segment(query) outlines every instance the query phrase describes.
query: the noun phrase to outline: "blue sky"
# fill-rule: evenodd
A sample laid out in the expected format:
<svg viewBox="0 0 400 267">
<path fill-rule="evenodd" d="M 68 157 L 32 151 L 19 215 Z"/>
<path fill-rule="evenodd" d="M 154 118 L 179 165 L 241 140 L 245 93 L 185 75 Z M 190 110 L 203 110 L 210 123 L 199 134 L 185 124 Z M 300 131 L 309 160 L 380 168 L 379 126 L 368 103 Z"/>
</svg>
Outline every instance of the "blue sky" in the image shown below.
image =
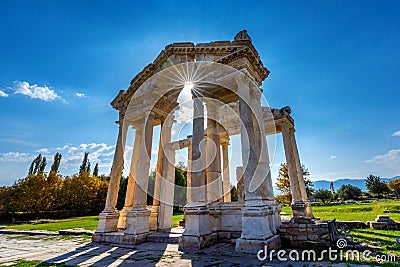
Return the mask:
<svg viewBox="0 0 400 267">
<path fill-rule="evenodd" d="M 165 45 L 178 41 L 205 42 L 217 40 L 231 40 L 238 31 L 247 29 L 264 63 L 272 73 L 263 85 L 264 95 L 270 105 L 279 108 L 288 105 L 292 108 L 301 160 L 310 170 L 312 179 L 362 178 L 371 173 L 385 177 L 400 175 L 400 77 L 398 73 L 400 65 L 400 4 L 396 1 L 261 1 L 251 3 L 247 1 L 172 1 L 148 3 L 144 1 L 0 1 L 0 185 L 8 185 L 25 175 L 32 159 L 40 152 L 46 155 L 62 152 L 61 173 L 66 174 L 77 173 L 83 152 L 89 151 L 92 164 L 99 162 L 103 173 L 108 173 L 117 136 L 116 113 L 109 104 L 120 89 L 127 89 L 131 79 L 158 55 Z M 285 161 L 280 136 L 269 146 L 273 147 L 272 176 L 276 177 L 279 164 Z M 231 170 L 241 159 L 232 157 Z M 231 155 L 239 155 L 234 152 L 236 141 L 232 141 Z"/>
</svg>

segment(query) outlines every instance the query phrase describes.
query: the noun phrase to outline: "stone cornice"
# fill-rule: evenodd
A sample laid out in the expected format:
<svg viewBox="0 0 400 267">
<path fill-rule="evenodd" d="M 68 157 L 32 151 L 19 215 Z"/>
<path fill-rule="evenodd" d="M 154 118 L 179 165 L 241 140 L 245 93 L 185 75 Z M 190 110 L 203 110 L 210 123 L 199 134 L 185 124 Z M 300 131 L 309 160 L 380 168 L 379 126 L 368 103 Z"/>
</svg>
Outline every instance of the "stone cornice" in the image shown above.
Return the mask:
<svg viewBox="0 0 400 267">
<path fill-rule="evenodd" d="M 252 68 L 257 75 L 255 75 L 258 83 L 261 84 L 264 79 L 269 75 L 269 71 L 264 66 L 257 51 L 252 44 L 250 37 L 246 38 L 236 38 L 241 32 L 236 36 L 234 41 L 219 41 L 207 43 L 202 43 L 196 44 L 188 42 L 173 43 L 166 46 L 164 50 L 158 55 L 154 62 L 149 64 L 131 80 L 130 87 L 126 90 L 121 90 L 115 99 L 111 102 L 111 106 L 118 110 L 123 108 L 128 105 L 131 98 L 138 88 L 148 79 L 161 70 L 162 70 L 169 57 L 173 55 L 181 56 L 185 56 L 185 60 L 192 63 L 196 58 L 196 56 L 207 55 L 211 55 L 216 57 L 215 62 L 222 64 L 228 65 L 243 58 L 247 58 Z"/>
</svg>

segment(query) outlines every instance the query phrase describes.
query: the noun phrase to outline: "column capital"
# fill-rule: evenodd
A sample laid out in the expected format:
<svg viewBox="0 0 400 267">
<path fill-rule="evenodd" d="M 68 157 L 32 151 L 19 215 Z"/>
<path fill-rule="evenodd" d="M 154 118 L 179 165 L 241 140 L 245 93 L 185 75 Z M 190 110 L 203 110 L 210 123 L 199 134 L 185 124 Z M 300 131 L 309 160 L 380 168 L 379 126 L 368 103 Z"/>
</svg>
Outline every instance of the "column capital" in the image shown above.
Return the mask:
<svg viewBox="0 0 400 267">
<path fill-rule="evenodd" d="M 227 149 L 229 145 L 229 140 L 226 140 L 222 139 L 221 141 L 221 145 L 223 149 Z"/>
<path fill-rule="evenodd" d="M 285 134 L 293 135 L 295 131 L 294 126 L 291 125 L 287 123 L 283 123 L 282 126 L 282 133 L 287 133 Z"/>
</svg>

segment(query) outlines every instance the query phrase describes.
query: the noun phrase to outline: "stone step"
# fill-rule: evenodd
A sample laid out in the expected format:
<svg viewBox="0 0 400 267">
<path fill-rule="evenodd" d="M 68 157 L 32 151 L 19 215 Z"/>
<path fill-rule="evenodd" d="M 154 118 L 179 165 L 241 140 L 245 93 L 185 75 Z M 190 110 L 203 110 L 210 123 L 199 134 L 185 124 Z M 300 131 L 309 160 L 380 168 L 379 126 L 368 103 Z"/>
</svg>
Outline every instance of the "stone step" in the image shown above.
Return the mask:
<svg viewBox="0 0 400 267">
<path fill-rule="evenodd" d="M 146 240 L 147 242 L 166 243 L 177 244 L 179 243 L 179 239 L 182 235 L 184 228 L 182 227 L 177 227 L 172 229 L 157 231 L 159 232 L 154 232 L 147 235 L 147 239 Z"/>
</svg>

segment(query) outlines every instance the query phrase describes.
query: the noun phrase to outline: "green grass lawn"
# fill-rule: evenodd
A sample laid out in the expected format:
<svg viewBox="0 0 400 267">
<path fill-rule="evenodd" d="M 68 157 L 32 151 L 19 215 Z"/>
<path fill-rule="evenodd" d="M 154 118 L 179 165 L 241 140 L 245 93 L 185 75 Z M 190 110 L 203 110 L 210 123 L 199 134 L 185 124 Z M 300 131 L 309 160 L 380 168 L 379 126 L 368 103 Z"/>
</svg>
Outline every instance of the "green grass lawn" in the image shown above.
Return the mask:
<svg viewBox="0 0 400 267">
<path fill-rule="evenodd" d="M 78 228 L 83 228 L 87 230 L 94 230 L 97 228 L 98 220 L 98 216 L 87 216 L 83 217 L 79 217 L 66 219 L 55 220 L 51 220 L 47 223 L 35 224 L 30 224 L 8 225 L 7 224 L 6 229 L 29 230 L 42 230 L 55 231 L 67 229 Z M 174 227 L 179 225 L 179 221 L 183 218 L 183 214 L 177 214 L 173 216 L 172 221 L 173 227 Z"/>
<path fill-rule="evenodd" d="M 380 200 L 372 203 L 362 203 L 358 202 L 357 204 L 342 204 L 331 206 L 313 206 L 312 209 L 315 217 L 319 218 L 323 220 L 330 220 L 335 218 L 341 221 L 374 221 L 377 215 L 387 215 L 391 218 L 396 221 L 400 221 L 400 200 Z M 282 208 L 282 215 L 291 215 L 291 211 L 290 207 L 286 206 Z M 387 213 L 382 212 L 387 209 L 391 212 Z"/>
<path fill-rule="evenodd" d="M 400 257 L 400 248 L 397 246 L 395 238 L 400 236 L 400 230 L 386 230 L 364 229 L 352 229 L 351 232 L 354 242 L 359 243 L 365 243 L 371 245 L 382 247 L 382 250 L 376 250 L 377 253 L 382 254 L 394 254 L 398 257 Z"/>
</svg>

